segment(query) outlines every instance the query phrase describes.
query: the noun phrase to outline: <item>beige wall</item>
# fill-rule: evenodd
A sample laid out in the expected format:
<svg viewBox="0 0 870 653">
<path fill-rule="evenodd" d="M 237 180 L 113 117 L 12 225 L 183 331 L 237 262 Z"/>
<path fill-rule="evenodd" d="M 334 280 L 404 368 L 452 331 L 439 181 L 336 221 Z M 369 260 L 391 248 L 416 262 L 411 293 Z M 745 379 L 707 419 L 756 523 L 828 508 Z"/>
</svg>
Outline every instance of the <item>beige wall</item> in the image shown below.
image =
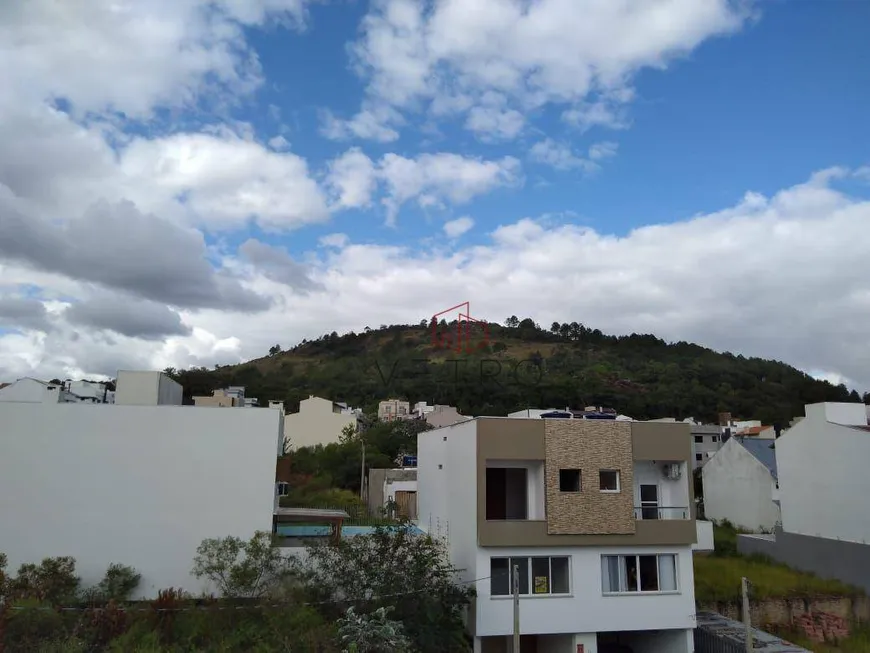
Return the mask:
<svg viewBox="0 0 870 653">
<path fill-rule="evenodd" d="M 199 407 L 234 407 L 238 405 L 235 402 L 235 398 L 221 395 L 208 397 L 207 396 L 193 397 L 194 404 Z"/>
<path fill-rule="evenodd" d="M 356 426 L 357 422 L 357 416 L 353 414 L 344 414 L 334 412 L 332 401 L 317 397 L 301 400 L 299 413 L 290 413 L 285 415 L 284 434 L 293 449 L 306 446 L 324 445 L 339 441 L 343 430 L 348 424 Z"/>
</svg>

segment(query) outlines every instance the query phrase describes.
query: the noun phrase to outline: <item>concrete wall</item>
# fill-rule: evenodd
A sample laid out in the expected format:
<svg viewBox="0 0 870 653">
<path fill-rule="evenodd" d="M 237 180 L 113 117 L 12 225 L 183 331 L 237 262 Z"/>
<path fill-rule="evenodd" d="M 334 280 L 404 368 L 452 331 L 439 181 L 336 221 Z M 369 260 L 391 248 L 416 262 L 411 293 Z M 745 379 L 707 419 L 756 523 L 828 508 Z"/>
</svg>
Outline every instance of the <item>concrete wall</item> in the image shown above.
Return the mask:
<svg viewBox="0 0 870 653">
<path fill-rule="evenodd" d="M 780 518 L 779 508 L 773 501 L 774 481 L 768 469 L 733 437 L 727 441 L 718 453 L 705 464 L 702 471 L 705 517 L 714 521 L 727 520 L 739 527 L 750 531 L 772 530 Z M 779 445 L 777 445 L 777 456 L 779 456 Z"/>
<path fill-rule="evenodd" d="M 757 554 L 766 555 L 789 566 L 816 574 L 824 578 L 837 579 L 846 583 L 861 587 L 870 594 L 870 545 L 824 538 L 813 537 L 777 530 L 774 538 L 758 538 L 747 536 L 738 536 L 738 551 L 746 555 Z"/>
<path fill-rule="evenodd" d="M 571 595 L 538 597 L 527 595 L 520 598 L 520 627 L 522 633 L 558 634 L 563 633 L 671 629 L 690 629 L 694 627 L 694 586 L 691 548 L 687 546 L 678 548 L 650 547 L 617 548 L 613 547 L 551 547 L 479 549 L 477 561 L 478 577 L 489 576 L 490 557 L 519 556 L 570 556 L 571 582 Z M 601 555 L 640 554 L 677 553 L 678 593 L 660 593 L 608 596 L 602 594 Z M 477 636 L 512 634 L 512 597 L 491 597 L 490 580 L 484 579 L 477 582 Z"/>
<path fill-rule="evenodd" d="M 870 458 L 870 433 L 861 429 L 842 426 L 826 421 L 825 417 L 854 421 L 867 420 L 863 404 L 817 404 L 806 406 L 807 417 L 792 427 L 777 440 L 776 448 L 782 512 L 782 529 L 788 533 L 845 540 L 859 543 L 870 542 L 870 520 L 861 517 L 867 514 L 867 498 L 870 494 L 870 476 L 867 472 L 867 462 Z"/>
<path fill-rule="evenodd" d="M 195 594 L 209 588 L 189 574 L 196 548 L 203 539 L 233 535 L 248 539 L 258 530 L 270 531 L 275 491 L 276 455 L 281 438 L 278 411 L 258 410 L 220 411 L 193 407 L 0 403 L 0 525 L 0 551 L 7 553 L 12 571 L 25 562 L 39 562 L 43 557 L 71 555 L 77 559 L 77 570 L 86 585 L 98 582 L 111 562 L 134 566 L 143 576 L 138 593 L 145 598 L 153 598 L 161 588 L 180 587 Z"/>
<path fill-rule="evenodd" d="M 357 426 L 357 416 L 349 413 L 336 413 L 333 409 L 333 401 L 317 397 L 311 397 L 300 402 L 300 409 L 298 413 L 290 413 L 285 416 L 284 425 L 284 433 L 293 449 L 306 446 L 325 445 L 330 443 L 339 442 L 343 429 L 349 425 Z"/>
<path fill-rule="evenodd" d="M 183 400 L 183 387 L 161 372 L 155 371 L 136 371 L 120 370 L 116 382 L 115 403 L 120 405 L 137 406 L 167 406 L 171 405 L 180 406 Z"/>
</svg>

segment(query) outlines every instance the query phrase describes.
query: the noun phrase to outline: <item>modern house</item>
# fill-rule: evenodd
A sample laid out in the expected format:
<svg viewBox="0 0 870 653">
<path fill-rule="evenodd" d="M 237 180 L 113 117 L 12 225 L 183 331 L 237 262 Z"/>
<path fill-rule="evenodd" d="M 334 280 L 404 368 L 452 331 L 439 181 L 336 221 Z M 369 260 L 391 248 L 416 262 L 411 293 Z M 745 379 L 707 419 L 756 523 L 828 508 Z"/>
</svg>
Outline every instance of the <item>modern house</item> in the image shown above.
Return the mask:
<svg viewBox="0 0 870 653">
<path fill-rule="evenodd" d="M 391 421 L 397 419 L 403 419 L 411 414 L 410 403 L 404 400 L 391 398 L 380 402 L 378 408 L 378 418 L 382 421 Z"/>
<path fill-rule="evenodd" d="M 190 574 L 195 551 L 203 539 L 228 536 L 250 539 L 257 530 L 270 531 L 275 506 L 276 462 L 281 441 L 283 416 L 276 410 L 221 411 L 159 402 L 160 373 L 118 375 L 118 397 L 133 397 L 137 404 L 92 405 L 77 403 L 40 404 L 25 402 L 0 402 L 0 523 L 15 526 L 0 528 L 0 550 L 8 555 L 10 568 L 56 556 L 73 556 L 84 586 L 99 582 L 111 562 L 133 566 L 143 577 L 134 598 L 154 599 L 159 591 L 173 586 L 194 594 L 215 589 Z M 146 391 L 153 392 L 150 406 L 141 401 Z"/>
<path fill-rule="evenodd" d="M 223 389 L 217 389 L 213 391 L 212 396 L 197 396 L 193 397 L 194 405 L 201 407 L 259 407 L 259 399 L 245 396 L 245 386 L 230 386 Z"/>
<path fill-rule="evenodd" d="M 604 653 L 626 645 L 639 652 L 691 653 L 695 613 L 692 552 L 696 538 L 691 479 L 691 442 L 689 425 L 606 420 L 481 417 L 418 435 L 419 527 L 434 536 L 445 538 L 451 560 L 465 582 L 475 581 L 477 595 L 466 623 L 477 653 L 512 652 L 513 615 L 511 575 L 516 568 L 519 586 L 521 653 Z"/>
<path fill-rule="evenodd" d="M 870 592 L 870 522 L 867 518 L 867 498 L 870 494 L 870 476 L 867 472 L 867 462 L 870 458 L 870 429 L 866 407 L 859 403 L 818 403 L 805 406 L 805 418 L 797 421 L 775 441 L 782 523 L 772 536 L 738 536 L 738 550 L 747 553 L 763 553 L 791 566 L 860 586 Z"/>
<path fill-rule="evenodd" d="M 471 417 L 461 415 L 455 407 L 441 404 L 429 405 L 425 402 L 417 402 L 414 406 L 410 418 L 422 419 L 435 428 L 439 428 L 470 419 Z"/>
<path fill-rule="evenodd" d="M 774 441 L 752 437 L 732 437 L 722 447 L 717 454 L 704 465 L 702 472 L 705 518 L 716 521 L 727 520 L 739 528 L 755 532 L 772 531 L 781 519 L 780 515 L 776 452 Z"/>
<path fill-rule="evenodd" d="M 298 412 L 286 414 L 284 418 L 284 432 L 285 438 L 291 449 L 295 449 L 308 446 L 325 445 L 330 443 L 339 442 L 344 429 L 351 425 L 356 431 L 361 411 L 350 408 L 345 404 L 310 395 L 309 398 L 301 401 Z"/>
<path fill-rule="evenodd" d="M 693 469 L 698 469 L 705 465 L 719 450 L 722 446 L 720 427 L 715 425 L 707 425 L 691 424 L 692 446 L 692 453 Z"/>
</svg>

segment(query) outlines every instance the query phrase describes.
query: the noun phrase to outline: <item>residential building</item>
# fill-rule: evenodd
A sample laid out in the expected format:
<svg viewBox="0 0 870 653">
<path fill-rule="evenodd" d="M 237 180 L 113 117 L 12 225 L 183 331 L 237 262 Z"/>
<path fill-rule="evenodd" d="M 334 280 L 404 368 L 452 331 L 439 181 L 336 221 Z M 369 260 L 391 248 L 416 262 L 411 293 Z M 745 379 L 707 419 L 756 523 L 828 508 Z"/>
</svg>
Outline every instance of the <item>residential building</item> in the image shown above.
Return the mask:
<svg viewBox="0 0 870 653">
<path fill-rule="evenodd" d="M 692 446 L 692 451 L 693 469 L 697 469 L 701 467 L 711 458 L 717 453 L 722 445 L 721 438 L 721 430 L 719 426 L 711 425 L 691 424 Z"/>
<path fill-rule="evenodd" d="M 193 397 L 194 405 L 202 407 L 259 407 L 259 399 L 245 396 L 245 386 L 230 386 L 223 389 L 217 389 L 213 391 L 212 396 L 197 396 Z"/>
<path fill-rule="evenodd" d="M 389 399 L 379 402 L 378 413 L 378 418 L 382 421 L 390 421 L 404 418 L 410 414 L 410 402 L 398 399 Z"/>
<path fill-rule="evenodd" d="M 403 468 L 401 469 L 369 469 L 367 488 L 367 503 L 369 510 L 372 514 L 377 514 L 379 510 L 388 510 L 390 506 L 394 506 L 395 516 L 402 517 L 412 520 L 417 520 L 418 495 L 417 468 Z"/>
<path fill-rule="evenodd" d="M 156 406 L 180 406 L 183 402 L 183 387 L 163 372 L 155 371 L 136 371 L 120 370 L 116 382 L 115 404 L 121 405 Z"/>
<path fill-rule="evenodd" d="M 0 402 L 52 403 L 77 403 L 76 399 L 64 389 L 63 384 L 53 384 L 29 377 L 25 377 L 3 387 L 0 391 Z"/>
<path fill-rule="evenodd" d="M 348 426 L 352 426 L 356 431 L 359 427 L 360 412 L 341 403 L 310 395 L 309 398 L 301 401 L 298 412 L 285 414 L 284 432 L 289 448 L 294 449 L 301 447 L 323 445 L 339 441 L 343 432 Z"/>
<path fill-rule="evenodd" d="M 867 462 L 870 458 L 870 429 L 866 407 L 859 403 L 818 403 L 805 406 L 805 417 L 796 422 L 774 442 L 782 519 L 773 536 L 738 536 L 738 550 L 747 553 L 762 553 L 793 567 L 860 586 L 870 592 L 870 520 L 866 519 L 867 511 L 866 499 L 870 494 L 870 477 L 867 473 Z"/>
<path fill-rule="evenodd" d="M 81 380 L 79 381 L 67 381 L 63 384 L 66 391 L 80 402 L 85 403 L 114 403 L 115 399 L 115 392 L 109 389 L 108 384 L 103 382 L 96 382 Z"/>
<path fill-rule="evenodd" d="M 631 421 L 630 417 L 624 415 L 618 414 L 616 409 L 592 406 L 588 406 L 581 410 L 573 410 L 567 407 L 563 410 L 554 408 L 544 409 L 530 408 L 510 413 L 506 417 L 515 418 L 550 418 L 573 419 L 597 419 L 623 421 Z"/>
<path fill-rule="evenodd" d="M 705 518 L 716 521 L 727 520 L 739 528 L 754 532 L 772 531 L 781 518 L 778 500 L 777 462 L 774 442 L 750 437 L 732 437 L 722 447 L 717 454 L 704 465 L 702 472 Z"/>
<path fill-rule="evenodd" d="M 10 568 L 56 556 L 72 556 L 85 587 L 99 582 L 111 562 L 133 566 L 143 577 L 133 599 L 154 599 L 160 590 L 175 586 L 195 595 L 216 590 L 190 573 L 197 547 L 206 538 L 233 536 L 248 539 L 257 531 L 270 531 L 275 501 L 276 463 L 282 432 L 282 415 L 277 411 L 219 411 L 189 406 L 159 404 L 157 382 L 146 388 L 141 376 L 119 375 L 118 397 L 133 396 L 138 405 L 39 404 L 26 402 L 0 402 L 0 461 L 0 523 L 15 526 L 0 529 L 0 550 L 8 555 Z M 147 405 L 141 399 L 149 392 L 155 401 Z M 134 385 L 125 396 L 125 380 Z"/>
<path fill-rule="evenodd" d="M 452 406 L 439 404 L 429 405 L 425 402 L 417 402 L 412 412 L 412 416 L 419 419 L 423 419 L 429 424 L 435 428 L 439 428 L 467 420 L 472 418 L 460 414 L 456 408 Z"/>
<path fill-rule="evenodd" d="M 510 577 L 515 566 L 519 574 L 521 651 L 605 653 L 617 642 L 639 651 L 691 652 L 695 609 L 691 548 L 697 539 L 691 480 L 691 442 L 689 425 L 606 420 L 494 418 L 481 417 L 418 435 L 418 525 L 433 536 L 445 538 L 451 561 L 464 581 L 475 582 L 477 593 L 467 623 L 476 653 L 511 651 L 513 616 Z"/>
</svg>

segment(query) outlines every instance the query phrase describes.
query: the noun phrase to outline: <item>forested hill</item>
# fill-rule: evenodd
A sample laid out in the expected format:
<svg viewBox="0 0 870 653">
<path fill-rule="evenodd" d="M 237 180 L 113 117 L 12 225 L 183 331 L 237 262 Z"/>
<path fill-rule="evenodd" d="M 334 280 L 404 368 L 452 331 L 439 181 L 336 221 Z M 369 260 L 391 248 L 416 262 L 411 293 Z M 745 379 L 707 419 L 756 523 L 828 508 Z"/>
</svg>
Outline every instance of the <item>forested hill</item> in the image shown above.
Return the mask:
<svg viewBox="0 0 870 653">
<path fill-rule="evenodd" d="M 490 324 L 488 344 L 474 337 L 475 353 L 456 352 L 433 344 L 433 332 L 426 321 L 414 326 L 398 325 L 344 335 L 333 333 L 283 351 L 276 345 L 267 357 L 232 366 L 168 371 L 184 386 L 186 396 L 211 394 L 211 390 L 229 385 L 245 385 L 247 396 L 284 401 L 288 409 L 297 410 L 299 401 L 312 394 L 375 411 L 379 400 L 392 397 L 457 406 L 464 415 L 501 415 L 524 408 L 608 406 L 634 418 L 685 417 L 714 421 L 719 411 L 730 411 L 734 417 L 786 425 L 795 416 L 803 414 L 803 404 L 824 401 L 861 401 L 856 392 L 815 379 L 784 363 L 722 353 L 684 342 L 669 344 L 652 335 L 610 336 L 576 323 L 552 325 L 548 331 L 528 319 L 511 318 L 504 325 Z M 456 332 L 442 322 L 443 331 Z"/>
</svg>

